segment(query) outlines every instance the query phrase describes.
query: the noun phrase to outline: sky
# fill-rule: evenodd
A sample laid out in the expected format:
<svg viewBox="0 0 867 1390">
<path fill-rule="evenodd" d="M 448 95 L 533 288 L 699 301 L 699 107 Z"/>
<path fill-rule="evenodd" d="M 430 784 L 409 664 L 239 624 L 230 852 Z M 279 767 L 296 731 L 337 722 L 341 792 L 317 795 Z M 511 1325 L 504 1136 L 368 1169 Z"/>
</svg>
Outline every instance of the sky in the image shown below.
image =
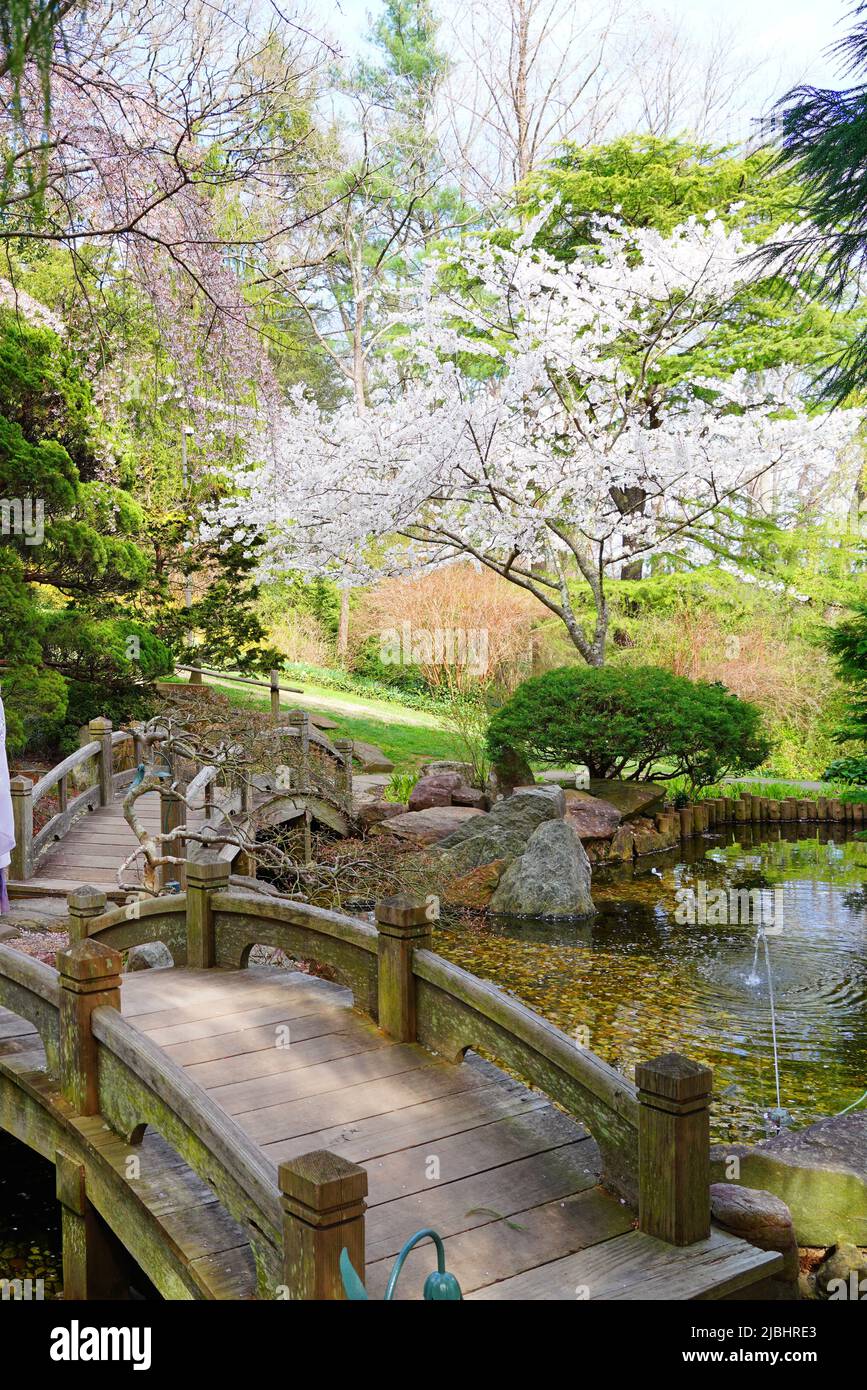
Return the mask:
<svg viewBox="0 0 867 1390">
<path fill-rule="evenodd" d="M 854 0 L 643 0 L 645 8 L 688 20 L 695 33 L 712 30 L 722 21 L 737 29 L 746 48 L 753 52 L 767 52 L 771 58 L 767 78 L 771 91 L 781 91 L 796 81 L 806 80 L 817 85 L 832 85 L 835 66 L 821 52 L 846 30 L 845 17 L 850 13 Z M 368 28 L 367 16 L 380 10 L 377 0 L 315 0 L 317 10 L 327 21 L 344 48 L 350 49 L 360 45 Z"/>
</svg>

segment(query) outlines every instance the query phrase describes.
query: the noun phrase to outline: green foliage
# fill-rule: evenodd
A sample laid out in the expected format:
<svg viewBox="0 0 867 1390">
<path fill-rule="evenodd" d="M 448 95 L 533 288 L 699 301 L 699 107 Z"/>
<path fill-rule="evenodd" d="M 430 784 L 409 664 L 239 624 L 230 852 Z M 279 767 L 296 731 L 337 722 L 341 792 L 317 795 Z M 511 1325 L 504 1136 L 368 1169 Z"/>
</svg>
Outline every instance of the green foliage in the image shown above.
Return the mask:
<svg viewBox="0 0 867 1390">
<path fill-rule="evenodd" d="M 422 691 L 416 691 L 389 683 L 351 671 L 314 666 L 308 663 L 284 663 L 282 667 L 290 678 L 295 678 L 302 682 L 311 682 L 324 688 L 397 703 L 409 709 L 436 712 L 441 712 L 446 705 L 443 697 Z"/>
<path fill-rule="evenodd" d="M 840 676 L 851 687 L 844 719 L 834 735 L 839 743 L 854 740 L 867 743 L 867 600 L 853 604 L 853 616 L 847 621 L 829 630 L 826 635 L 826 645 L 835 658 Z"/>
<path fill-rule="evenodd" d="M 530 216 L 556 197 L 559 205 L 539 234 L 538 243 L 560 259 L 571 260 L 579 249 L 590 244 L 589 214 L 616 215 L 632 228 L 655 228 L 666 235 L 691 216 L 701 217 L 712 210 L 730 227 L 744 228 L 756 241 L 762 240 L 784 220 L 791 197 L 791 179 L 784 176 L 768 177 L 770 158 L 764 151 L 743 156 L 729 148 L 700 143 L 685 138 L 627 135 L 600 146 L 584 147 L 569 143 L 561 154 L 519 187 L 516 195 Z"/>
<path fill-rule="evenodd" d="M 30 142 L 25 109 L 26 101 L 25 71 L 30 64 L 37 76 L 42 106 L 40 114 L 43 132 L 47 135 L 51 104 L 51 67 L 56 29 L 61 18 L 61 0 L 3 0 L 0 10 L 0 61 L 5 79 L 9 81 L 11 88 L 10 114 L 13 135 L 22 137 L 21 143 L 25 150 Z M 38 206 L 44 175 L 44 163 L 37 148 L 23 163 L 17 160 L 17 177 L 27 180 L 34 202 Z M 0 207 L 5 199 L 15 164 L 14 149 L 7 154 L 0 189 Z"/>
<path fill-rule="evenodd" d="M 537 243 L 558 258 L 570 260 L 593 244 L 593 215 L 616 216 L 628 227 L 658 229 L 664 236 L 686 219 L 714 214 L 730 229 L 737 229 L 758 245 L 767 242 L 790 216 L 801 195 L 791 172 L 776 168 L 767 150 L 744 156 L 730 149 L 683 138 L 630 135 L 589 149 L 571 145 L 548 166 L 534 174 L 517 193 L 527 216 L 557 200 L 551 216 L 537 234 Z M 648 385 L 664 385 L 701 375 L 726 375 L 736 370 L 762 371 L 788 362 L 814 368 L 864 337 L 864 310 L 833 313 L 808 294 L 786 297 L 779 283 L 758 273 L 754 284 L 741 290 L 713 330 L 701 342 L 673 357 Z"/>
<path fill-rule="evenodd" d="M 796 179 L 802 190 L 796 211 L 807 220 L 787 242 L 770 248 L 771 254 L 784 249 L 788 273 L 811 279 L 815 290 L 839 306 L 847 303 L 867 264 L 867 107 L 864 78 L 867 73 L 867 3 L 861 0 L 850 13 L 857 23 L 836 47 L 844 74 L 859 78 L 855 86 L 838 91 L 801 85 L 789 91 L 776 106 L 774 116 L 783 129 L 774 168 Z M 838 401 L 867 386 L 867 339 L 862 335 L 855 337 L 822 376 L 826 395 Z"/>
<path fill-rule="evenodd" d="M 525 681 L 489 722 L 488 745 L 494 764 L 511 749 L 518 748 L 531 758 L 545 763 L 587 763 L 592 777 L 670 778 L 684 772 L 696 786 L 715 781 L 730 771 L 755 768 L 767 757 L 771 747 L 763 732 L 759 708 L 732 695 L 717 683 L 693 682 L 653 666 L 627 669 L 564 667 Z"/>
<path fill-rule="evenodd" d="M 418 779 L 418 774 L 413 772 L 393 772 L 383 794 L 385 800 L 395 803 L 406 803 Z"/>
<path fill-rule="evenodd" d="M 63 717 L 53 720 L 43 719 L 34 739 L 56 742 L 62 751 L 70 751 L 78 746 L 78 730 L 99 714 L 108 717 L 117 726 L 130 721 L 149 717 L 156 710 L 152 681 L 173 671 L 173 660 L 170 650 L 146 627 L 127 618 L 94 619 L 83 613 L 70 608 L 46 614 L 43 622 L 42 643 L 45 662 L 66 680 L 67 700 Z"/>
<path fill-rule="evenodd" d="M 823 780 L 834 781 L 861 785 L 867 787 L 867 754 L 844 757 L 836 759 L 830 763 L 823 773 Z"/>
</svg>

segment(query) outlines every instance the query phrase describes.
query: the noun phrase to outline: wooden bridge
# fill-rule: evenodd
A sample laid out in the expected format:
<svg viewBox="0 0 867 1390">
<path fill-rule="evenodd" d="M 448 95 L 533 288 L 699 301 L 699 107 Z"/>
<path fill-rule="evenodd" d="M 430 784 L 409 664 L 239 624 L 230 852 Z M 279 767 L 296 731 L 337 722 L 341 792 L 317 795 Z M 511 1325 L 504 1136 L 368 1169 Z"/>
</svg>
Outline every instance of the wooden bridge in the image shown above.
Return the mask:
<svg viewBox="0 0 867 1390">
<path fill-rule="evenodd" d="M 66 893 L 83 884 L 97 885 L 119 901 L 127 895 L 118 887 L 118 870 L 139 843 L 123 814 L 123 798 L 143 756 L 137 732 L 113 730 L 110 720 L 99 718 L 89 723 L 90 740 L 35 782 L 21 775 L 10 779 L 16 843 L 9 872 L 13 894 Z M 184 824 L 197 832 L 210 823 L 215 838 L 226 819 L 213 819 L 217 806 L 239 824 L 249 823 L 254 815 L 260 829 L 307 816 L 341 833 L 347 833 L 352 813 L 352 740 L 336 740 L 333 745 L 312 727 L 306 711 L 286 711 L 287 726 L 275 725 L 274 732 L 297 736 L 300 748 L 300 778 L 281 795 L 275 776 L 260 775 L 234 790 L 220 787 L 219 769 L 203 767 L 189 786 L 169 784 L 136 800 L 136 813 L 145 830 L 169 833 Z M 337 780 L 335 797 L 325 797 L 311 782 L 308 772 L 310 749 L 318 746 L 334 760 Z M 51 800 L 54 809 L 37 831 L 38 811 Z M 238 845 L 225 843 L 222 850 L 227 859 L 239 856 Z M 245 862 L 241 871 L 248 873 L 255 866 Z"/>
<path fill-rule="evenodd" d="M 706 1299 L 734 1295 L 776 1273 L 783 1261 L 709 1225 L 709 1070 L 672 1054 L 637 1068 L 637 1086 L 512 997 L 438 956 L 427 907 L 396 898 L 378 904 L 375 924 L 291 901 L 228 888 L 229 864 L 213 852 L 187 863 L 185 892 L 109 908 L 103 891 L 81 887 L 69 896 L 70 944 L 53 968 L 0 945 L 0 1126 L 56 1165 L 66 1297 L 121 1297 L 129 1286 L 123 1260 L 131 1257 L 166 1299 L 340 1299 L 338 1257 L 345 1247 L 373 1297 L 381 1297 L 396 1253 L 418 1228 L 432 1226 L 444 1237 L 447 1264 L 470 1299 Z M 121 977 L 122 951 L 149 940 L 167 944 L 176 968 Z M 272 946 L 330 978 L 246 964 L 256 944 Z M 415 1298 L 434 1262 L 428 1245 L 411 1254 L 399 1292 Z"/>
</svg>

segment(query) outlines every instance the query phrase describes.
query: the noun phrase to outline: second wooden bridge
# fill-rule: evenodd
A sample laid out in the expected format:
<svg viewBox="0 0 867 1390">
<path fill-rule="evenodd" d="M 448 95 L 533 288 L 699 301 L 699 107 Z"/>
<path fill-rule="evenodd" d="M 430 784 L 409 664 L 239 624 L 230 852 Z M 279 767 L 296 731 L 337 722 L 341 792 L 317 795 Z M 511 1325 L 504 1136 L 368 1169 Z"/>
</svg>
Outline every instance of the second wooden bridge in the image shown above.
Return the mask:
<svg viewBox="0 0 867 1390">
<path fill-rule="evenodd" d="M 373 1298 L 382 1296 L 395 1254 L 417 1229 L 432 1226 L 444 1237 L 447 1263 L 469 1299 L 716 1299 L 754 1288 L 780 1268 L 782 1259 L 710 1226 L 708 1111 L 712 1078 L 708 1069 L 671 1054 L 637 1068 L 637 1086 L 512 997 L 438 956 L 426 906 L 395 898 L 379 903 L 374 924 L 306 905 L 228 888 L 228 864 L 213 854 L 188 862 L 186 892 L 110 908 L 99 889 L 82 888 L 69 895 L 70 948 L 58 953 L 56 970 L 0 945 L 0 1126 L 55 1164 L 63 1222 L 66 1297 L 124 1296 L 123 1258 L 131 1256 L 165 1298 L 340 1299 L 339 1254 L 345 1248 Z M 122 951 L 158 939 L 170 949 L 176 968 L 121 979 Z M 330 978 L 247 965 L 255 945 L 273 946 Z M 433 1258 L 423 1246 L 409 1260 L 400 1294 L 416 1298 Z"/>
</svg>

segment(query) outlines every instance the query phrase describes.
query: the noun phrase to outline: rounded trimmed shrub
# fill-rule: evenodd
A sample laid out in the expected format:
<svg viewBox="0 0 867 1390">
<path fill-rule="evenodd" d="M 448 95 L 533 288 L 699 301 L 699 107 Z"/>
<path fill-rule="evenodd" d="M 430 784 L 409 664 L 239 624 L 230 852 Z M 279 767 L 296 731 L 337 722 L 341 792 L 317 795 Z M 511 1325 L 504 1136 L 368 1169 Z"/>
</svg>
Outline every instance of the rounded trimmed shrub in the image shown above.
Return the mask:
<svg viewBox="0 0 867 1390">
<path fill-rule="evenodd" d="M 758 707 L 729 693 L 721 683 L 695 682 L 657 667 L 569 667 L 555 669 L 525 681 L 490 720 L 487 743 L 495 766 L 510 750 L 521 749 L 529 759 L 552 764 L 587 764 L 591 777 L 667 778 L 686 773 L 695 785 L 710 785 L 728 772 L 751 771 L 765 760 L 772 747 L 762 728 L 762 715 Z"/>
</svg>

